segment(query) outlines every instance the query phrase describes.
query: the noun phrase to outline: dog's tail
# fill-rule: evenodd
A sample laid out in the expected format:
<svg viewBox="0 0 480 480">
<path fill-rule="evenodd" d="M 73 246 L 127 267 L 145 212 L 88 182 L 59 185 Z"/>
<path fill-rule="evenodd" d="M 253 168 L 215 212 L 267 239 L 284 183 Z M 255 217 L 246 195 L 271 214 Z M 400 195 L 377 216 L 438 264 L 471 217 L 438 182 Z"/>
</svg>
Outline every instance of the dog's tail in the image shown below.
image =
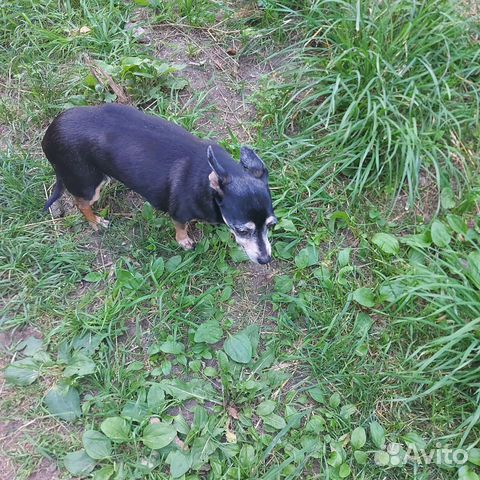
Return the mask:
<svg viewBox="0 0 480 480">
<path fill-rule="evenodd" d="M 44 211 L 48 211 L 48 210 L 54 202 L 58 200 L 62 195 L 64 191 L 64 185 L 62 179 L 58 176 L 60 175 L 56 175 L 56 182 L 54 186 L 52 194 L 51 194 L 46 203 L 44 207 Z"/>
</svg>

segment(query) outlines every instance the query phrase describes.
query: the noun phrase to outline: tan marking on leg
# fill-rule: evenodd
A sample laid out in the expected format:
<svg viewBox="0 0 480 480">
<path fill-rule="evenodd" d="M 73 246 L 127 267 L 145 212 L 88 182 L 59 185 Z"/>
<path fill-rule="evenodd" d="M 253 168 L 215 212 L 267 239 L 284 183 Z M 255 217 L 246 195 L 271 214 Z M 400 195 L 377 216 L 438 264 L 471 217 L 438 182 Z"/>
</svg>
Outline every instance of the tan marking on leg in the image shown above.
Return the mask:
<svg viewBox="0 0 480 480">
<path fill-rule="evenodd" d="M 93 198 L 89 201 L 89 204 L 92 205 L 99 199 L 101 190 L 104 185 L 108 182 L 108 179 L 104 180 L 96 187 Z"/>
<path fill-rule="evenodd" d="M 91 207 L 90 201 L 77 197 L 75 197 L 75 202 L 78 208 L 95 231 L 98 231 L 98 224 L 106 228 L 108 227 L 109 223 L 108 221 L 100 217 L 95 215 Z"/>
<path fill-rule="evenodd" d="M 187 227 L 185 224 L 179 223 L 174 221 L 176 232 L 176 240 L 182 248 L 186 250 L 190 250 L 194 248 L 195 242 L 188 236 Z"/>
</svg>

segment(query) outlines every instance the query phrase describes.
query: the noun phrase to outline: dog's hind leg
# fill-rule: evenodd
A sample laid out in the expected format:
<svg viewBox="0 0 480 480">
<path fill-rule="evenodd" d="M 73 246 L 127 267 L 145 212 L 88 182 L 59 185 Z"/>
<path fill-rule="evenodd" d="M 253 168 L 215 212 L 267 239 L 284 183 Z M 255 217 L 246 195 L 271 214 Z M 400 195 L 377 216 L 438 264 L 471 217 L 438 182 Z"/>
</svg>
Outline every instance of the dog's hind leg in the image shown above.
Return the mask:
<svg viewBox="0 0 480 480">
<path fill-rule="evenodd" d="M 176 240 L 183 249 L 187 250 L 192 250 L 195 246 L 195 241 L 188 236 L 187 228 L 186 224 L 181 223 L 174 221 L 175 228 L 176 232 Z"/>
<path fill-rule="evenodd" d="M 99 199 L 101 187 L 106 183 L 104 179 L 95 189 L 93 197 L 89 201 L 81 197 L 74 196 L 75 200 L 75 203 L 80 211 L 95 231 L 98 231 L 98 227 L 99 225 L 106 228 L 108 227 L 109 223 L 108 221 L 94 214 L 92 209 L 92 205 Z"/>
<path fill-rule="evenodd" d="M 95 231 L 98 231 L 98 227 L 99 225 L 106 228 L 108 227 L 109 223 L 108 221 L 94 214 L 93 210 L 92 210 L 91 206 L 93 202 L 89 201 L 83 199 L 78 197 L 74 197 L 75 199 L 75 203 L 80 211 Z"/>
</svg>

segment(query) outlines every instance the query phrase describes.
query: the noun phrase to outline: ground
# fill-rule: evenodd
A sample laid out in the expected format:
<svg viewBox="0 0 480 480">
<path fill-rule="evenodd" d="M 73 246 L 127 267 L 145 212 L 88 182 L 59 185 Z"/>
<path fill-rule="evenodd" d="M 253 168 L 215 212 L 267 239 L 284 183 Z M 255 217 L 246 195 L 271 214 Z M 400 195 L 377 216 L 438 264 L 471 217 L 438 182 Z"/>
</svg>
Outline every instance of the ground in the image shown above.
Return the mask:
<svg viewBox="0 0 480 480">
<path fill-rule="evenodd" d="M 317 28 L 313 6 L 303 20 L 295 12 L 305 12 L 294 2 L 213 1 L 183 2 L 35 2 L 27 0 L 5 7 L 1 51 L 0 141 L 2 166 L 0 276 L 2 312 L 0 319 L 0 409 L 5 412 L 0 424 L 0 477 L 16 479 L 110 478 L 261 479 L 307 478 L 478 479 L 478 385 L 479 191 L 475 161 L 479 135 L 467 135 L 448 150 L 459 169 L 470 166 L 466 187 L 442 171 L 440 188 L 433 169 L 420 171 L 416 203 L 409 205 L 408 187 L 399 191 L 382 178 L 352 198 L 349 173 L 317 178 L 314 174 L 334 157 L 342 160 L 349 151 L 348 141 L 328 151 L 327 127 L 313 131 L 298 105 L 304 105 L 311 118 L 327 94 L 314 83 L 301 84 L 317 59 L 334 55 L 333 40 Z M 94 233 L 81 218 L 67 193 L 47 214 L 40 211 L 54 180 L 52 173 L 39 144 L 48 122 L 67 107 L 115 101 L 128 103 L 177 123 L 204 138 L 215 138 L 237 159 L 240 145 L 252 145 L 269 167 L 272 196 L 279 225 L 271 232 L 274 261 L 268 267 L 248 263 L 225 228 L 196 224 L 191 227 L 199 246 L 192 252 L 184 252 L 175 242 L 172 222 L 115 181 L 105 187 L 95 210 L 111 221 L 109 229 Z M 426 463 L 420 454 L 402 463 L 406 451 L 436 452 L 440 446 L 468 451 L 465 465 L 444 460 Z M 320 49 L 296 72 L 288 72 L 306 46 Z M 468 15 L 478 15 L 475 2 L 469 4 Z M 331 64 L 321 64 L 326 79 Z M 453 81 L 448 95 L 461 88 Z"/>
</svg>

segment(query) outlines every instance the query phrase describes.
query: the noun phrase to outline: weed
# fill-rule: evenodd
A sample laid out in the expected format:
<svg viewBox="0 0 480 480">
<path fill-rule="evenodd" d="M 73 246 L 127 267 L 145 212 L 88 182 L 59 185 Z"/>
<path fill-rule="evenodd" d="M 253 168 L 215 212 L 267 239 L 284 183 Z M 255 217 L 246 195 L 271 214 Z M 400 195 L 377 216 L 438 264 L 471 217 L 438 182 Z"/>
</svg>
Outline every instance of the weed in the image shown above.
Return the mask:
<svg viewBox="0 0 480 480">
<path fill-rule="evenodd" d="M 450 2 L 442 0 L 419 2 L 400 1 L 390 2 L 369 2 L 320 0 L 292 10 L 290 2 L 281 2 L 277 8 L 287 16 L 281 28 L 291 29 L 297 41 L 279 54 L 289 59 L 281 71 L 282 81 L 270 84 L 270 93 L 277 101 L 273 119 L 275 131 L 282 134 L 278 149 L 291 151 L 297 162 L 309 164 L 306 185 L 318 190 L 341 173 L 347 177 L 350 193 L 355 196 L 381 179 L 398 194 L 403 187 L 408 189 L 410 203 L 414 202 L 418 189 L 419 179 L 423 171 L 432 172 L 439 186 L 443 175 L 448 175 L 452 186 L 459 187 L 468 181 L 466 167 L 471 158 L 463 145 L 469 141 L 471 131 L 478 127 L 479 113 L 478 69 L 480 52 L 470 34 L 469 23 L 459 18 Z"/>
</svg>

